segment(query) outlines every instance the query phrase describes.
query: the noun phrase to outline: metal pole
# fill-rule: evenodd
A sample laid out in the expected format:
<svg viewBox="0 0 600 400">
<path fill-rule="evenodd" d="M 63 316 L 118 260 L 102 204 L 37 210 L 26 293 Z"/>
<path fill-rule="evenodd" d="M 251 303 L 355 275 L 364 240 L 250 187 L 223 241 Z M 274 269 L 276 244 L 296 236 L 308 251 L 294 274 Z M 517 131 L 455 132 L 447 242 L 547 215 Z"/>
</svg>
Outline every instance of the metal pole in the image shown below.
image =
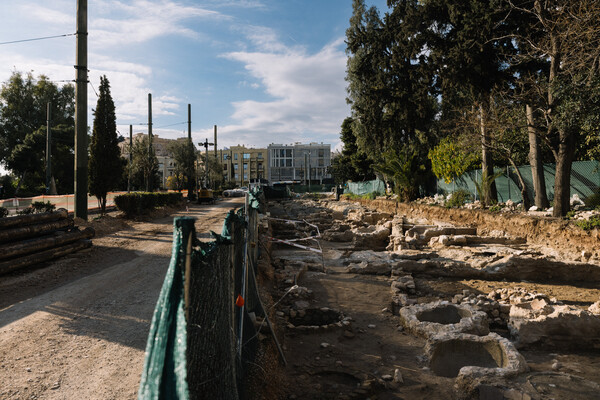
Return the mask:
<svg viewBox="0 0 600 400">
<path fill-rule="evenodd" d="M 215 159 L 219 158 L 218 157 L 217 150 L 217 125 L 214 125 L 214 149 Z"/>
<path fill-rule="evenodd" d="M 133 129 L 131 124 L 129 127 L 129 161 L 128 182 L 128 188 L 127 190 L 129 194 L 131 187 L 131 179 L 132 159 L 132 145 L 133 147 L 132 140 L 132 131 Z"/>
<path fill-rule="evenodd" d="M 148 165 L 151 166 L 152 156 L 152 96 L 150 92 L 148 95 Z M 151 182 L 151 176 L 152 172 L 150 169 L 146 178 L 146 192 L 153 190 Z"/>
<path fill-rule="evenodd" d="M 51 118 L 51 102 L 47 102 L 47 123 L 46 158 L 46 193 L 50 194 L 51 178 L 52 174 L 51 173 Z"/>
<path fill-rule="evenodd" d="M 74 193 L 75 200 L 74 205 L 74 216 L 87 221 L 88 209 L 88 165 L 87 142 L 87 86 L 88 82 L 87 71 L 87 0 L 77 0 L 76 50 L 76 78 L 75 131 L 75 148 Z"/>
<path fill-rule="evenodd" d="M 507 177 L 508 195 L 508 199 L 512 198 L 511 197 L 510 184 L 510 166 L 507 165 Z"/>
</svg>

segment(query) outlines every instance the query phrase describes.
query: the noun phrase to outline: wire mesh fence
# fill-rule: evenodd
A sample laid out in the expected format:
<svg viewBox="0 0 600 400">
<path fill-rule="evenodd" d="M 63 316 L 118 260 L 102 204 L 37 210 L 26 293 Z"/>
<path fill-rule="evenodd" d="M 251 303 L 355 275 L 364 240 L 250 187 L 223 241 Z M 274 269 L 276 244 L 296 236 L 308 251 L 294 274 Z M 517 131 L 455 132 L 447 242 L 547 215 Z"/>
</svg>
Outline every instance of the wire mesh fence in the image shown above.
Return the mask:
<svg viewBox="0 0 600 400">
<path fill-rule="evenodd" d="M 579 161 L 573 163 L 571 172 L 570 195 L 577 194 L 582 200 L 600 190 L 600 161 Z M 511 167 L 496 168 L 496 172 L 505 172 L 495 180 L 499 202 L 505 202 L 510 199 L 515 202 L 522 202 L 521 190 L 516 171 Z M 451 193 L 460 189 L 465 190 L 472 194 L 474 200 L 478 198 L 475 182 L 481 183 L 481 170 L 473 170 L 464 174 L 451 183 L 445 183 L 443 179 L 437 180 L 438 192 L 445 193 Z M 544 178 L 548 199 L 552 201 L 554 197 L 555 164 L 544 164 Z M 531 169 L 529 165 L 517 167 L 525 182 L 528 198 L 533 201 L 535 195 Z"/>
<path fill-rule="evenodd" d="M 269 322 L 261 302 L 255 277 L 258 254 L 258 215 L 261 204 L 259 200 L 260 192 L 249 193 L 244 209 L 229 212 L 224 222 L 222 233 L 212 242 L 204 243 L 196 239 L 193 218 L 179 218 L 174 221 L 174 241 L 171 261 L 155 311 L 147 343 L 145 364 L 138 394 L 139 399 L 246 399 L 246 383 L 249 370 L 254 363 L 258 347 L 257 330 L 254 325 L 257 318 Z"/>
</svg>

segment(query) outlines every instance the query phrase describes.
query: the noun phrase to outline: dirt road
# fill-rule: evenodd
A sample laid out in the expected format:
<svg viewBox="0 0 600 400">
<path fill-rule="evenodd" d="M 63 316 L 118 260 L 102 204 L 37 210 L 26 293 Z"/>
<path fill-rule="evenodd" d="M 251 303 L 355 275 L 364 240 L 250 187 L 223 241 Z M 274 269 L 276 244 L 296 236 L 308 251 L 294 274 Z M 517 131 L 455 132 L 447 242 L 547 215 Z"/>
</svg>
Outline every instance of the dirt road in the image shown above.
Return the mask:
<svg viewBox="0 0 600 400">
<path fill-rule="evenodd" d="M 131 222 L 109 217 L 96 223 L 99 234 L 91 250 L 62 259 L 35 270 L 22 272 L 0 278 L 0 399 L 136 399 L 143 362 L 147 335 L 156 301 L 169 263 L 172 245 L 172 222 L 174 216 L 197 216 L 196 229 L 200 238 L 208 238 L 210 229 L 220 233 L 226 212 L 243 204 L 243 197 L 220 201 L 215 205 L 189 205 L 189 209 L 147 222 Z"/>
</svg>

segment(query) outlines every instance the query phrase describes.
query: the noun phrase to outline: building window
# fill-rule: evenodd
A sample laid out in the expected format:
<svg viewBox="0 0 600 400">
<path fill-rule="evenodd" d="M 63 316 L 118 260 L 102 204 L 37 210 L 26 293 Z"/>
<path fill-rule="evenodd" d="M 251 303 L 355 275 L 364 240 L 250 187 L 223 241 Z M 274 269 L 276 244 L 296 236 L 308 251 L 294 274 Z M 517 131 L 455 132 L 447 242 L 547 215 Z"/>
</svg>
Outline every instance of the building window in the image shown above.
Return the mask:
<svg viewBox="0 0 600 400">
<path fill-rule="evenodd" d="M 250 159 L 250 153 L 243 153 L 243 159 Z"/>
<path fill-rule="evenodd" d="M 237 173 L 235 174 L 234 175 L 235 180 L 237 180 L 239 177 Z"/>
<path fill-rule="evenodd" d="M 223 164 L 223 170 L 226 171 L 227 169 L 227 164 Z"/>
<path fill-rule="evenodd" d="M 234 170 L 237 171 L 239 166 L 238 164 L 233 164 L 234 166 Z"/>
<path fill-rule="evenodd" d="M 263 168 L 263 164 L 262 163 L 258 163 L 258 170 L 262 170 Z"/>
<path fill-rule="evenodd" d="M 292 161 L 294 160 L 290 159 L 287 159 L 285 160 L 286 164 L 287 167 L 291 167 L 292 165 Z"/>
<path fill-rule="evenodd" d="M 238 153 L 234 153 L 234 160 L 238 160 Z"/>
<path fill-rule="evenodd" d="M 262 152 L 259 152 L 257 155 L 258 160 L 259 159 L 262 159 Z"/>
<path fill-rule="evenodd" d="M 248 180 L 248 174 L 245 173 L 243 176 L 245 177 L 242 179 L 247 180 Z"/>
<path fill-rule="evenodd" d="M 243 163 L 243 169 L 246 170 L 248 169 L 248 164 L 247 163 Z"/>
<path fill-rule="evenodd" d="M 319 149 L 318 152 L 318 157 L 323 158 L 324 156 L 324 149 Z"/>
<path fill-rule="evenodd" d="M 318 162 L 318 166 L 323 167 L 324 165 L 324 161 L 323 159 L 319 159 Z"/>
<path fill-rule="evenodd" d="M 286 155 L 284 156 L 288 157 L 292 157 L 292 150 L 290 149 L 286 149 Z"/>
<path fill-rule="evenodd" d="M 227 160 L 229 157 L 227 154 L 223 154 L 223 160 Z"/>
</svg>

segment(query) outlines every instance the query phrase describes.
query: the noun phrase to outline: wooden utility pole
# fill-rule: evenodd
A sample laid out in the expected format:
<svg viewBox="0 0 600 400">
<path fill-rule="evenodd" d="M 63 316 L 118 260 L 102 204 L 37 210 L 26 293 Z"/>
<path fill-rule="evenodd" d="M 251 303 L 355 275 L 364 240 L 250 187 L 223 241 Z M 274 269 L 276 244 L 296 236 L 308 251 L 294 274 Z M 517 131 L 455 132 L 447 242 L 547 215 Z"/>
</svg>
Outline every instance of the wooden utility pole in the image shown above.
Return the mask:
<svg viewBox="0 0 600 400">
<path fill-rule="evenodd" d="M 150 166 L 152 162 L 152 96 L 150 92 L 148 95 L 148 165 Z M 153 177 L 152 176 L 152 171 L 149 167 L 148 174 L 146 177 L 146 192 L 153 190 L 151 181 Z"/>
<path fill-rule="evenodd" d="M 74 206 L 74 216 L 87 220 L 88 210 L 88 165 L 87 142 L 87 86 L 88 82 L 87 71 L 87 0 L 77 0 L 76 51 L 76 83 L 75 126 L 75 146 L 74 195 L 75 199 Z"/>
<path fill-rule="evenodd" d="M 50 185 L 51 187 L 51 176 L 52 178 L 51 169 L 51 140 L 52 142 L 51 133 L 51 102 L 47 102 L 47 127 L 46 150 L 46 193 L 51 195 Z"/>
</svg>

